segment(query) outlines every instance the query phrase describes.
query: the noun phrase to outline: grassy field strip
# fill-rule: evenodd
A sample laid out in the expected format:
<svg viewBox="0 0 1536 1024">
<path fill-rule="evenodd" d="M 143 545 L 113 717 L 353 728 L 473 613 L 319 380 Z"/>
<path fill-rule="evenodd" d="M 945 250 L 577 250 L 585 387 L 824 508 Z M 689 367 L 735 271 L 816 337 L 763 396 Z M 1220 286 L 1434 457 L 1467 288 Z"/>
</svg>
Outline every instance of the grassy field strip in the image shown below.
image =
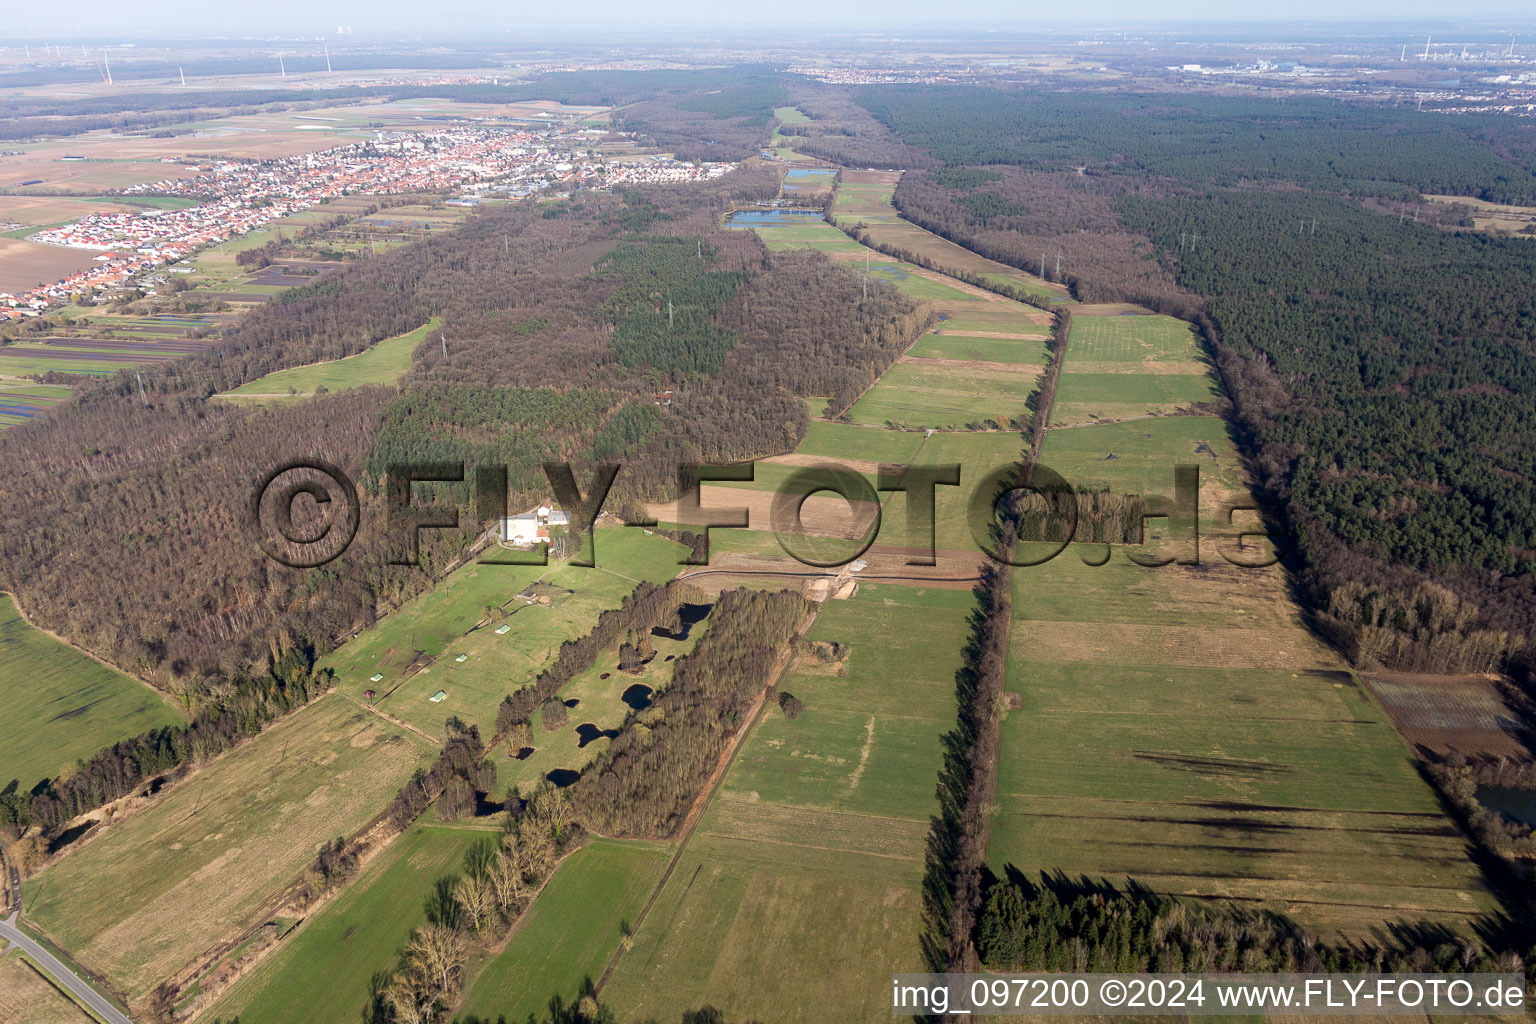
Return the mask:
<svg viewBox="0 0 1536 1024">
<path fill-rule="evenodd" d="M 459 1012 L 518 1020 L 544 1009 L 554 993 L 570 999 L 585 978 L 596 979 L 619 948 L 624 936 L 623 927 L 635 923 L 673 853 L 671 844 L 595 838 L 564 860 L 514 930 L 504 949 L 469 980 Z"/>
<path fill-rule="evenodd" d="M 1132 419 L 1175 412 L 1220 399 L 1220 391 L 1188 323 L 1161 315 L 1088 315 L 1081 313 L 1073 317 L 1069 342 L 1050 422 L 1052 427 Z"/>
<path fill-rule="evenodd" d="M 17 778 L 24 790 L 117 741 L 159 727 L 184 723 L 185 719 L 160 694 L 26 623 L 11 596 L 0 592 L 0 716 L 7 724 L 7 741 L 0 745 L 0 787 Z"/>
<path fill-rule="evenodd" d="M 442 324 L 441 317 L 434 317 L 417 329 L 377 343 L 364 352 L 337 360 L 277 371 L 243 385 L 219 397 L 255 397 L 264 398 L 313 395 L 321 387 L 332 392 L 370 384 L 393 384 L 410 368 L 413 354 L 418 345 Z"/>
<path fill-rule="evenodd" d="M 806 710 L 794 721 L 767 707 L 746 739 L 635 938 L 633 949 L 621 957 L 603 995 L 638 1018 L 711 1002 L 731 1017 L 790 1021 L 870 1019 L 888 1011 L 881 972 L 922 964 L 918 943 L 923 846 L 940 754 L 939 737 L 953 722 L 953 681 L 971 598 L 968 592 L 865 584 L 852 599 L 825 603 L 808 639 L 849 645 L 841 666 L 798 659 L 778 685 L 805 701 Z M 867 976 L 830 975 L 828 963 L 842 964 Z"/>
<path fill-rule="evenodd" d="M 1247 481 L 1223 420 L 1212 415 L 1152 416 L 1171 402 L 1210 399 L 1217 391 L 1207 374 L 1155 371 L 1200 366 L 1204 360 L 1189 325 L 1165 316 L 1075 315 L 1042 461 L 1078 486 L 1171 496 L 1175 463 L 1201 466 L 1201 565 L 1147 569 L 1117 553 L 1101 568 L 1085 564 L 1076 546 L 1045 565 L 1016 569 L 1008 687 L 1023 703 L 1005 717 L 990 857 L 994 870 L 1068 874 L 1122 885 L 1129 879 L 1167 893 L 1283 910 L 1328 938 L 1370 936 L 1388 920 L 1423 920 L 1456 928 L 1498 908 L 1459 833 L 1441 809 L 1385 715 L 1343 662 L 1308 631 L 1278 569 L 1238 569 L 1220 558 L 1216 509 L 1221 502 L 1247 493 Z M 1059 429 L 1058 424 L 1107 415 L 1106 409 L 1142 417 L 1134 421 Z M 1140 361 L 1146 373 L 1107 373 L 1103 366 Z"/>
<path fill-rule="evenodd" d="M 339 1021 L 354 1019 L 367 1002 L 371 975 L 390 966 L 398 949 L 405 944 L 411 931 L 425 921 L 423 904 L 438 876 L 456 873 L 466 850 L 476 842 L 497 839 L 498 833 L 450 826 L 418 825 L 375 857 L 357 878 L 225 992 L 210 1009 L 213 1018 L 238 1016 L 244 1024 L 288 1024 L 298 1020 Z"/>
<path fill-rule="evenodd" d="M 678 574 L 683 547 L 658 535 L 646 536 L 641 530 L 613 527 L 596 531 L 597 568 L 585 568 L 562 563 L 540 566 L 473 563 L 450 574 L 436 588 L 408 602 L 321 661 L 321 666 L 335 670 L 340 690 L 435 737 L 450 714 L 479 725 L 487 738 L 494 730 L 496 710 L 505 695 L 528 682 L 553 659 L 562 643 L 589 630 L 597 613 L 619 605 L 641 579 L 661 583 Z M 503 552 L 489 550 L 484 557 L 501 557 Z M 516 599 L 523 592 L 532 595 L 532 601 Z M 441 690 L 446 695 L 436 702 L 430 699 Z M 505 634 L 495 632 L 504 624 L 511 627 Z"/>
<path fill-rule="evenodd" d="M 299 711 L 221 757 L 138 812 L 113 825 L 25 883 L 24 901 L 29 921 L 135 1002 L 199 954 L 253 925 L 265 906 L 295 879 L 323 840 L 353 833 L 374 817 L 411 773 L 434 756 L 430 746 L 405 731 L 388 727 L 334 693 Z"/>
</svg>

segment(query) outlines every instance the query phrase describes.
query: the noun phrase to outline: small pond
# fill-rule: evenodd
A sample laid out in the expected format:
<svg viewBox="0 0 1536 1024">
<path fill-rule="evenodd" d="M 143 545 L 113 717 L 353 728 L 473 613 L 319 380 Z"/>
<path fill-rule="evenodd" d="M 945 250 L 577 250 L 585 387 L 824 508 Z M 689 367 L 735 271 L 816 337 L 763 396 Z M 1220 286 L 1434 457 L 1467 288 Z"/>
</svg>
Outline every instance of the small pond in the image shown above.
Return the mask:
<svg viewBox="0 0 1536 1024">
<path fill-rule="evenodd" d="M 786 209 L 736 210 L 726 218 L 726 226 L 779 225 L 822 222 L 823 218 L 821 211 Z"/>
<path fill-rule="evenodd" d="M 1511 820 L 1536 828 L 1536 790 L 1489 786 L 1482 786 L 1477 789 L 1475 796 L 1479 803 Z"/>
<path fill-rule="evenodd" d="M 678 614 L 681 624 L 678 630 L 674 631 L 658 626 L 652 628 L 651 635 L 678 641 L 687 639 L 693 626 L 707 617 L 712 608 L 711 604 L 701 604 L 687 603 L 680 606 Z"/>
</svg>

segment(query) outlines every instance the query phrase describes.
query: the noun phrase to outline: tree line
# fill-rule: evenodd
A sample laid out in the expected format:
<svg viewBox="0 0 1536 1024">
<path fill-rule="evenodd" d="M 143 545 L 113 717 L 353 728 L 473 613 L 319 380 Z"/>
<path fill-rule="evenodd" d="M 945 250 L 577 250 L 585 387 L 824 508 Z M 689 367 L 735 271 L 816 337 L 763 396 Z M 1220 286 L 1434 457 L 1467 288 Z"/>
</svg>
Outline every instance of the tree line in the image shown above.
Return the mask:
<svg viewBox="0 0 1536 1024">
<path fill-rule="evenodd" d="M 1438 972 L 1519 973 L 1536 982 L 1526 963 L 1536 964 L 1536 949 L 1527 955 L 1493 949 L 1479 941 L 1443 930 L 1393 926 L 1398 947 L 1331 944 L 1304 930 L 1286 915 L 1269 911 L 1251 911 L 1229 906 L 1198 906 L 1133 885 L 1122 891 L 1105 883 L 1056 875 L 1032 880 L 1011 868 L 989 886 L 977 924 L 976 943 L 981 964 L 989 970 L 1114 973 L 1121 972 L 1238 972 L 1423 973 Z"/>
<path fill-rule="evenodd" d="M 432 1024 L 446 1019 L 460 995 L 469 956 L 474 949 L 487 950 L 506 934 L 536 897 L 561 857 L 583 844 L 586 837 L 565 793 L 547 782 L 540 785 L 510 816 L 500 838 L 475 844 L 465 854 L 461 874 L 439 877 L 425 901 L 426 922 L 413 930 L 406 944 L 398 952 L 395 967 L 372 976 L 370 997 L 361 1014 L 364 1024 Z"/>
<path fill-rule="evenodd" d="M 674 628 L 678 621 L 678 611 L 685 603 L 701 603 L 705 598 L 696 588 L 675 581 L 667 584 L 640 582 L 631 594 L 625 596 L 620 606 L 600 613 L 591 630 L 581 637 L 563 642 L 553 662 L 529 684 L 505 696 L 498 709 L 496 720 L 496 738 L 506 736 L 519 725 L 528 723 L 534 712 L 557 695 L 570 680 L 594 666 L 602 652 L 615 646 L 621 638 L 634 631 L 646 632 L 655 627 Z"/>
<path fill-rule="evenodd" d="M 495 768 L 485 758 L 486 748 L 476 725 L 466 723 L 454 716 L 446 720 L 444 729 L 445 741 L 438 758 L 430 768 L 417 770 L 392 800 L 387 813 L 395 827 L 403 831 L 436 801 L 441 820 L 451 821 L 474 811 L 477 799 L 489 793 L 495 781 Z"/>
<path fill-rule="evenodd" d="M 709 617 L 709 628 L 692 652 L 675 661 L 672 677 L 645 709 L 628 713 L 619 733 L 570 788 L 579 819 L 595 833 L 625 837 L 664 837 L 674 833 L 735 733 L 749 724 L 744 716 L 769 683 L 784 651 L 812 606 L 795 592 L 735 590 L 723 594 Z"/>
<path fill-rule="evenodd" d="M 267 724 L 319 697 L 334 685 L 330 670 L 314 671 L 314 651 L 293 641 L 289 635 L 280 632 L 272 641 L 269 663 L 265 674 L 222 681 L 202 696 L 189 724 L 158 728 L 114 744 L 77 763 L 68 777 L 44 779 L 26 791 L 13 779 L 0 794 L 0 827 L 15 837 L 34 824 L 47 833 L 56 833 L 71 819 L 129 794 L 148 781 L 173 773 L 184 773 L 259 734 Z"/>
</svg>

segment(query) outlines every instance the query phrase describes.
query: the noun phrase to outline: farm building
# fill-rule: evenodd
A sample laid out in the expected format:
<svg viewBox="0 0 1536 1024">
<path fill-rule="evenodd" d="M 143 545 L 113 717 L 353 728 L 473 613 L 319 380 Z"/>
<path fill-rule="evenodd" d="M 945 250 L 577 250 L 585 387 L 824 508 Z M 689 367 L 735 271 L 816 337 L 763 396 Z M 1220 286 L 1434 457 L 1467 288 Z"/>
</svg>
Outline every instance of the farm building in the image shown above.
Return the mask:
<svg viewBox="0 0 1536 1024">
<path fill-rule="evenodd" d="M 553 509 L 549 504 L 542 504 L 533 511 L 501 519 L 500 537 L 503 543 L 530 546 L 549 539 L 549 528 L 567 526 L 571 523 L 569 513 Z"/>
</svg>

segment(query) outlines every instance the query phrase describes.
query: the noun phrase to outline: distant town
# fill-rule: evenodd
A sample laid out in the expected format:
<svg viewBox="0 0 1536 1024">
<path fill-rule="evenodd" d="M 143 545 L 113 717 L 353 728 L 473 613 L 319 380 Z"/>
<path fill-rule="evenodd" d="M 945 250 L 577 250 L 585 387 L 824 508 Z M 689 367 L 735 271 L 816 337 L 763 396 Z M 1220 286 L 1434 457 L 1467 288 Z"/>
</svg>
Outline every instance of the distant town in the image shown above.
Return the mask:
<svg viewBox="0 0 1536 1024">
<path fill-rule="evenodd" d="M 175 158 L 163 162 L 200 171 L 195 176 L 160 180 L 118 190 L 124 197 L 172 197 L 197 201 L 186 208 L 97 214 L 28 236 L 34 242 L 99 252 L 90 267 L 19 294 L 0 293 L 0 319 L 39 315 L 44 310 L 104 291 L 126 287 L 136 278 L 331 199 L 347 196 L 438 192 L 460 205 L 472 205 L 484 198 L 523 198 L 548 188 L 605 190 L 621 185 L 698 181 L 720 177 L 734 165 L 680 161 L 660 154 L 609 160 L 592 149 L 608 133 L 602 129 L 562 127 L 504 128 L 473 126 L 422 132 L 379 132 L 375 138 L 307 154 L 257 161 L 184 164 Z"/>
</svg>

